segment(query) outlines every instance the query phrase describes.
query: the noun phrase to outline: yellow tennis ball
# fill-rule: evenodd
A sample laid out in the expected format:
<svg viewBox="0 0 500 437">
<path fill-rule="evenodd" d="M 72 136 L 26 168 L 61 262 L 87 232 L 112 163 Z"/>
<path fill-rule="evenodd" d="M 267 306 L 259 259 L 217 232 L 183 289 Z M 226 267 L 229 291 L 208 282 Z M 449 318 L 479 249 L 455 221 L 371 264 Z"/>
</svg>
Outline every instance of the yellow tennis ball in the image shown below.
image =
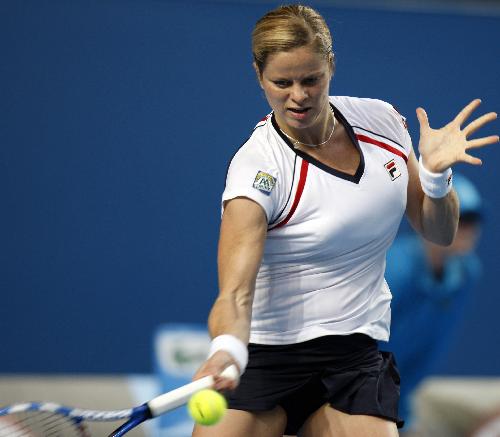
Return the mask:
<svg viewBox="0 0 500 437">
<path fill-rule="evenodd" d="M 208 389 L 204 389 L 194 394 L 190 399 L 188 403 L 188 410 L 190 415 L 196 423 L 206 426 L 213 425 L 220 421 L 227 409 L 227 402 L 223 395 L 214 390 Z"/>
</svg>

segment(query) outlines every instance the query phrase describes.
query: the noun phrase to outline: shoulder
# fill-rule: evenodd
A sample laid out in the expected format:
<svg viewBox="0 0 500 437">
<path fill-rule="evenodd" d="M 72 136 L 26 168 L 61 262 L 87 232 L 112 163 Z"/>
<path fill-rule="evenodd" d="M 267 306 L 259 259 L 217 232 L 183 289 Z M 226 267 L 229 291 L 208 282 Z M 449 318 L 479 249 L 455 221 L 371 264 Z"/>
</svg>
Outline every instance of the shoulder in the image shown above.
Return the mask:
<svg viewBox="0 0 500 437">
<path fill-rule="evenodd" d="M 399 112 L 395 108 L 392 104 L 383 100 L 363 97 L 343 96 L 330 96 L 330 101 L 336 106 L 358 113 L 362 113 L 375 115 L 379 115 L 383 114 L 395 116 L 400 116 Z"/>
<path fill-rule="evenodd" d="M 251 134 L 236 151 L 230 161 L 230 166 L 237 164 L 240 165 L 247 163 L 251 164 L 264 163 L 277 165 L 281 160 L 282 155 L 286 155 L 290 152 L 287 147 L 283 147 L 282 141 L 272 125 L 271 114 L 269 114 L 258 122 Z"/>
<path fill-rule="evenodd" d="M 406 148 L 410 147 L 410 140 L 405 117 L 401 115 L 393 105 L 385 101 L 379 99 L 342 96 L 334 96 L 330 98 L 331 103 L 343 114 L 353 128 L 357 128 L 368 131 L 380 136 L 386 137 L 400 144 L 404 144 Z"/>
<path fill-rule="evenodd" d="M 406 118 L 400 114 L 393 104 L 379 99 L 342 96 L 334 96 L 329 99 L 346 117 L 354 118 L 361 123 L 370 123 L 374 121 L 388 121 L 396 124 L 402 128 L 406 128 Z"/>
<path fill-rule="evenodd" d="M 270 116 L 257 124 L 251 135 L 239 148 L 233 156 L 229 164 L 227 171 L 225 189 L 223 195 L 223 201 L 239 196 L 248 197 L 262 206 L 269 222 L 274 219 L 278 208 L 283 202 L 283 197 L 290 178 L 293 178 L 293 172 L 288 170 L 293 164 L 289 147 L 282 141 L 274 128 Z"/>
</svg>

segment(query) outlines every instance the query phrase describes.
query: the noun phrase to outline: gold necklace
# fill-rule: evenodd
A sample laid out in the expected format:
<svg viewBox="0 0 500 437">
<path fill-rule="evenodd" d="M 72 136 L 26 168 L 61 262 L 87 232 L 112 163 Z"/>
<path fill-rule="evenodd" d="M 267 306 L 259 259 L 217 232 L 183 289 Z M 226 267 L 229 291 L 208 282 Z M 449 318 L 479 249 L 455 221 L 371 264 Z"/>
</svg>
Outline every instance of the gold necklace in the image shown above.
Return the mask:
<svg viewBox="0 0 500 437">
<path fill-rule="evenodd" d="M 336 119 L 332 108 L 330 107 L 331 112 L 333 119 L 333 126 L 331 131 L 327 139 L 324 141 L 320 143 L 316 144 L 311 144 L 302 142 L 292 137 L 285 132 L 280 128 L 280 130 L 286 137 L 292 141 L 294 148 L 296 148 L 298 144 L 300 144 L 311 147 L 318 147 L 323 145 L 327 143 L 331 138 L 336 127 Z"/>
</svg>

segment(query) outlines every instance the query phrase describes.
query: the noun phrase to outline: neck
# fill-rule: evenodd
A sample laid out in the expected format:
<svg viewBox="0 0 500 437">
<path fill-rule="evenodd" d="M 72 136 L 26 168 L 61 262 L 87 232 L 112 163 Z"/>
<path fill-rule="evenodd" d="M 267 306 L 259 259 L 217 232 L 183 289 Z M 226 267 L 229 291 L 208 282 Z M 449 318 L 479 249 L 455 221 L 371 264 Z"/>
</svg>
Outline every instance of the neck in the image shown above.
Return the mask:
<svg viewBox="0 0 500 437">
<path fill-rule="evenodd" d="M 295 148 L 302 145 L 310 147 L 318 147 L 328 143 L 332 136 L 336 126 L 336 120 L 332 109 L 329 103 L 327 103 L 326 111 L 322 111 L 317 118 L 322 118 L 322 121 L 313 124 L 313 127 L 295 132 L 289 128 L 285 129 L 280 129 L 290 140 Z"/>
</svg>

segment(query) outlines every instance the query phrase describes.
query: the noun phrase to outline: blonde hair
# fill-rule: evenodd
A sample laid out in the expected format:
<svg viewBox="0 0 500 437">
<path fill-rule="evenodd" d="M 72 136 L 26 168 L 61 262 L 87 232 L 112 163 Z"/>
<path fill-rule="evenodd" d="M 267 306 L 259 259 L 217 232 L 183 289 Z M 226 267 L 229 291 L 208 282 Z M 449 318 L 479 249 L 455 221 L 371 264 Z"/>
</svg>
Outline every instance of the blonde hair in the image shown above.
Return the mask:
<svg viewBox="0 0 500 437">
<path fill-rule="evenodd" d="M 315 10 L 307 6 L 294 4 L 279 7 L 269 12 L 260 19 L 256 24 L 252 34 L 252 50 L 254 60 L 260 74 L 264 71 L 269 55 L 282 51 L 289 51 L 296 48 L 310 45 L 319 54 L 324 55 L 333 67 L 332 38 L 328 27 L 322 16 Z"/>
</svg>

